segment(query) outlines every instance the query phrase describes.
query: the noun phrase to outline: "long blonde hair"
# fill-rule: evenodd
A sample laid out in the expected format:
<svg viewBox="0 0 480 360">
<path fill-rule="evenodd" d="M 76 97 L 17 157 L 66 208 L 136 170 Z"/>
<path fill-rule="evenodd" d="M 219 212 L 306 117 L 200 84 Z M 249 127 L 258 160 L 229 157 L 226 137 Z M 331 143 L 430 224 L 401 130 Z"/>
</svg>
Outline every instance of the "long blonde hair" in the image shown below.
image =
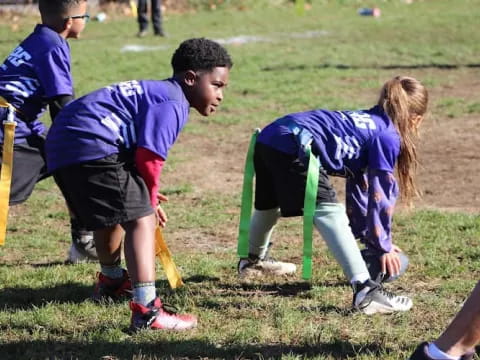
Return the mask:
<svg viewBox="0 0 480 360">
<path fill-rule="evenodd" d="M 399 132 L 401 140 L 400 154 L 398 158 L 397 169 L 400 186 L 400 192 L 402 199 L 410 205 L 413 197 L 420 195 L 416 183 L 416 172 L 418 165 L 416 142 L 418 138 L 418 126 L 425 116 L 427 111 L 428 101 L 428 92 L 422 83 L 414 78 L 402 76 L 396 76 L 384 84 L 379 97 L 378 104 L 390 118 Z"/>
</svg>

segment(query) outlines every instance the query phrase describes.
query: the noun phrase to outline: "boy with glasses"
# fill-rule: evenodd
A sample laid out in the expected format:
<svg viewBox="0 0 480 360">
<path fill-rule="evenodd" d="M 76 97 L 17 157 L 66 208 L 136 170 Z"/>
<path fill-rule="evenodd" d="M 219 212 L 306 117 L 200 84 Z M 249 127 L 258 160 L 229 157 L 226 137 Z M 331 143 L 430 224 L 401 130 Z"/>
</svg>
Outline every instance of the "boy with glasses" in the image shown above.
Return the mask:
<svg viewBox="0 0 480 360">
<path fill-rule="evenodd" d="M 49 106 L 52 122 L 60 109 L 74 98 L 73 81 L 71 73 L 70 47 L 66 39 L 79 37 L 89 18 L 87 12 L 87 0 L 39 0 L 41 24 L 36 25 L 34 31 L 11 52 L 0 66 L 0 122 L 7 119 L 9 104 L 13 110 L 13 119 L 16 123 L 13 152 L 13 165 L 9 205 L 16 205 L 27 200 L 37 182 L 49 176 L 46 170 L 44 154 L 45 126 L 39 119 Z M 71 219 L 72 243 L 68 260 L 74 262 L 88 258 L 96 258 L 96 253 L 91 232 L 87 232 L 75 219 Z M 3 149 L 4 137 L 4 128 L 0 126 L 0 145 Z M 0 152 L 0 162 L 5 154 Z"/>
</svg>

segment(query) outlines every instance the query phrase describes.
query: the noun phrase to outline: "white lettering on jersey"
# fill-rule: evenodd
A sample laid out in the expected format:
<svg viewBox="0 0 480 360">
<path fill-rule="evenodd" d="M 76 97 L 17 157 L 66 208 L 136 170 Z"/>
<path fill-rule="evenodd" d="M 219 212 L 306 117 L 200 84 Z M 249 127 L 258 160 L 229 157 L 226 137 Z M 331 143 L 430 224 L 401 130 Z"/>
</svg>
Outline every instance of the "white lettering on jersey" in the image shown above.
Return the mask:
<svg viewBox="0 0 480 360">
<path fill-rule="evenodd" d="M 342 139 L 342 138 L 334 134 L 334 136 L 336 143 L 335 159 L 339 160 L 347 157 L 348 159 L 357 158 L 361 155 L 359 151 L 360 147 L 358 140 L 352 136 L 347 136 Z"/>
<path fill-rule="evenodd" d="M 24 77 L 20 77 L 18 81 L 12 81 L 5 85 L 5 89 L 13 92 L 21 94 L 22 96 L 26 98 L 30 96 L 39 88 L 40 84 L 38 80 L 32 78 Z"/>
<path fill-rule="evenodd" d="M 127 81 L 119 83 L 118 82 L 118 86 L 122 95 L 126 97 L 132 96 L 138 94 L 140 95 L 143 94 L 143 90 L 138 81 L 137 80 L 133 80 L 131 81 Z"/>
<path fill-rule="evenodd" d="M 348 118 L 343 112 L 337 111 L 336 112 L 337 114 L 341 116 L 341 120 L 344 121 L 348 120 Z"/>
<path fill-rule="evenodd" d="M 124 144 L 127 149 L 132 147 L 132 145 L 136 143 L 136 134 L 135 130 L 134 123 L 130 121 L 127 123 L 124 121 L 114 113 L 111 114 L 102 119 L 101 123 L 110 129 L 114 134 L 115 138 L 120 144 Z"/>
<path fill-rule="evenodd" d="M 18 47 L 14 49 L 12 53 L 8 56 L 7 61 L 9 61 L 13 66 L 17 67 L 28 61 L 33 57 L 19 45 Z"/>
<path fill-rule="evenodd" d="M 361 112 L 348 112 L 354 122 L 356 127 L 362 129 L 368 129 L 372 130 L 376 129 L 376 125 L 375 123 L 369 114 Z"/>
<path fill-rule="evenodd" d="M 116 115 L 116 114 L 112 113 L 101 120 L 101 123 L 107 127 L 113 132 L 120 143 L 121 143 L 125 142 L 120 132 L 120 130 L 123 124 L 121 119 Z"/>
</svg>

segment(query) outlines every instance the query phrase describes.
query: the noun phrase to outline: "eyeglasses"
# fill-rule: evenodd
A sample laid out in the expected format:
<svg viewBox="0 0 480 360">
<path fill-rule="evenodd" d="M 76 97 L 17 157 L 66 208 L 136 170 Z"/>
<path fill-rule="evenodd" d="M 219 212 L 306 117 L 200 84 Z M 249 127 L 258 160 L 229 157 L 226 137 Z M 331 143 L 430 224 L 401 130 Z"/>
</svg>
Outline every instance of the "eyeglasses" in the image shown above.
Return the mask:
<svg viewBox="0 0 480 360">
<path fill-rule="evenodd" d="M 81 15 L 69 16 L 63 20 L 76 19 L 84 19 L 86 23 L 87 22 L 88 22 L 90 18 L 90 15 L 88 14 L 83 14 L 85 15 Z"/>
</svg>

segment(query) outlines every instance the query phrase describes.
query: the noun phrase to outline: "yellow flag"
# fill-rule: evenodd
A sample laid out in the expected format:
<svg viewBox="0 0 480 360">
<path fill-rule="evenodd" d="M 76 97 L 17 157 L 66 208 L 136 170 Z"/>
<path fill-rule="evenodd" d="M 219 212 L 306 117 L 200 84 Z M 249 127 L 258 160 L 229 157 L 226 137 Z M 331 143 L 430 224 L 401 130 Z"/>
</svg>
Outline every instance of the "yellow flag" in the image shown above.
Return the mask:
<svg viewBox="0 0 480 360">
<path fill-rule="evenodd" d="M 163 267 L 165 272 L 171 288 L 174 289 L 180 287 L 184 285 L 180 274 L 173 260 L 170 252 L 164 239 L 160 226 L 157 226 L 155 236 L 155 249 L 156 255 L 159 259 Z"/>
<path fill-rule="evenodd" d="M 130 6 L 132 14 L 132 16 L 136 18 L 138 16 L 138 12 L 137 5 L 135 0 L 130 0 Z"/>
<path fill-rule="evenodd" d="M 8 113 L 6 121 L 4 123 L 4 136 L 2 156 L 2 161 L 0 173 L 0 246 L 5 245 L 6 230 L 8 218 L 9 203 L 11 184 L 11 179 L 13 167 L 13 148 L 16 123 L 14 120 L 14 108 L 10 105 L 0 96 L 0 107 L 8 107 Z"/>
</svg>

